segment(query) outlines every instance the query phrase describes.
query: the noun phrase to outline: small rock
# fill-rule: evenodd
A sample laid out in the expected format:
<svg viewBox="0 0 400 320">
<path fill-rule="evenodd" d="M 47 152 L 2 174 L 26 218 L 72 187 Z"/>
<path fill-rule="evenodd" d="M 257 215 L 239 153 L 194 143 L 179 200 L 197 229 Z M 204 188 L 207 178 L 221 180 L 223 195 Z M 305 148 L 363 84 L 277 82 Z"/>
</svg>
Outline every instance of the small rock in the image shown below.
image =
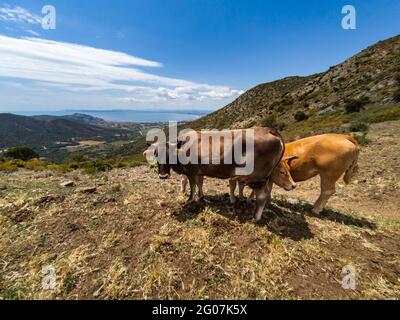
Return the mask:
<svg viewBox="0 0 400 320">
<path fill-rule="evenodd" d="M 85 188 L 81 188 L 79 191 L 79 192 L 84 193 L 93 193 L 97 191 L 97 187 L 83 187 Z"/>
<path fill-rule="evenodd" d="M 56 200 L 56 197 L 52 195 L 45 195 L 35 200 L 34 204 L 38 206 L 44 206 Z"/>
<path fill-rule="evenodd" d="M 71 187 L 75 186 L 75 183 L 72 181 L 65 181 L 61 183 L 60 186 L 65 187 Z"/>
<path fill-rule="evenodd" d="M 7 188 L 7 187 L 3 185 L 0 185 L 0 191 L 8 189 Z"/>
<path fill-rule="evenodd" d="M 71 233 L 76 231 L 79 230 L 79 226 L 77 224 L 73 223 L 68 223 L 67 226 L 68 231 L 71 232 Z"/>
<path fill-rule="evenodd" d="M 97 298 L 98 297 L 100 296 L 101 292 L 103 289 L 104 285 L 103 285 L 93 293 L 93 297 Z"/>
<path fill-rule="evenodd" d="M 287 201 L 289 204 L 294 205 L 298 205 L 300 204 L 300 200 L 293 198 L 288 198 Z"/>
</svg>

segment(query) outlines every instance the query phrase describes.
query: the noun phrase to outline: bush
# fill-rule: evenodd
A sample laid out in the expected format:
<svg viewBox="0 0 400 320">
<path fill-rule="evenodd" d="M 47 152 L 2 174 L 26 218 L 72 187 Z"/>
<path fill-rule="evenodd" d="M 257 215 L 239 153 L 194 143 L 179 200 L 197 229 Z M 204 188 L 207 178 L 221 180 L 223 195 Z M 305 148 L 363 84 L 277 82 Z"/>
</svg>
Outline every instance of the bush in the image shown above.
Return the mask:
<svg viewBox="0 0 400 320">
<path fill-rule="evenodd" d="M 100 172 L 104 172 L 112 169 L 112 166 L 108 163 L 106 161 L 100 160 L 90 160 L 92 161 L 85 162 L 82 166 L 81 168 L 87 173 L 90 174 L 92 174 Z"/>
<path fill-rule="evenodd" d="M 30 148 L 26 147 L 14 147 L 16 148 L 11 148 L 4 152 L 4 157 L 18 160 L 27 161 L 39 157 L 39 155 L 34 151 Z"/>
<path fill-rule="evenodd" d="M 371 141 L 371 140 L 367 138 L 367 133 L 364 133 L 360 135 L 354 135 L 354 139 L 358 142 L 359 145 L 363 146 L 368 145 Z"/>
<path fill-rule="evenodd" d="M 393 97 L 394 101 L 396 102 L 400 102 L 400 89 L 398 89 L 398 90 L 394 92 Z"/>
<path fill-rule="evenodd" d="M 365 123 L 361 122 L 355 122 L 350 124 L 350 129 L 349 127 L 350 132 L 367 132 L 369 129 L 369 125 Z"/>
<path fill-rule="evenodd" d="M 67 157 L 70 161 L 74 162 L 81 163 L 87 160 L 87 159 L 84 155 L 80 154 L 69 154 Z"/>
<path fill-rule="evenodd" d="M 47 163 L 41 160 L 33 160 L 31 161 L 25 162 L 21 164 L 25 169 L 33 170 L 35 171 L 39 171 L 43 170 L 47 168 Z"/>
<path fill-rule="evenodd" d="M 278 122 L 276 118 L 276 117 L 275 113 L 274 115 L 268 115 L 263 118 L 260 122 L 260 126 L 265 127 L 270 127 L 280 131 L 284 129 L 286 126 L 286 124 Z"/>
<path fill-rule="evenodd" d="M 63 173 L 65 173 L 73 171 L 74 169 L 71 168 L 69 164 L 51 164 L 46 167 L 50 170 L 57 171 Z"/>
<path fill-rule="evenodd" d="M 362 97 L 356 100 L 350 100 L 346 103 L 345 107 L 346 113 L 350 114 L 351 113 L 359 112 L 365 108 L 363 107 L 369 103 L 370 103 L 370 99 L 367 97 Z"/>
<path fill-rule="evenodd" d="M 306 114 L 302 111 L 298 111 L 294 116 L 295 120 L 299 122 L 302 121 L 307 120 L 309 118 L 307 114 Z"/>
<path fill-rule="evenodd" d="M 285 106 L 294 104 L 294 101 L 292 97 L 287 97 L 283 98 L 282 102 L 281 100 L 282 105 L 286 105 Z"/>
<path fill-rule="evenodd" d="M 279 101 L 274 101 L 274 102 L 267 106 L 267 108 L 268 108 L 272 110 L 273 110 L 280 105 Z"/>
<path fill-rule="evenodd" d="M 16 164 L 11 161 L 7 161 L 5 162 L 1 162 L 0 165 L 0 171 L 4 171 L 9 172 L 16 171 L 18 168 Z"/>
</svg>

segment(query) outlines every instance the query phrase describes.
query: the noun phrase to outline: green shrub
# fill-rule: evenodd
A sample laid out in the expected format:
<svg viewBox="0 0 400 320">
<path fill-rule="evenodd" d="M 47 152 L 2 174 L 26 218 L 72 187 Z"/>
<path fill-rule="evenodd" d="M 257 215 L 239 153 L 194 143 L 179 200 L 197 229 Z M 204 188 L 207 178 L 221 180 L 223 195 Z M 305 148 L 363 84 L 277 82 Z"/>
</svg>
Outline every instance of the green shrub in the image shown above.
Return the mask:
<svg viewBox="0 0 400 320">
<path fill-rule="evenodd" d="M 35 151 L 34 152 L 31 148 L 22 146 L 23 147 L 19 147 L 11 148 L 5 151 L 4 154 L 5 157 L 8 158 L 25 161 L 40 157 L 39 156 Z"/>
<path fill-rule="evenodd" d="M 280 102 L 279 104 L 279 101 L 275 101 L 269 105 L 268 108 L 272 110 L 274 110 L 278 105 L 279 107 Z"/>
<path fill-rule="evenodd" d="M 73 171 L 75 169 L 73 169 L 68 165 L 70 164 L 50 164 L 46 167 L 50 170 L 57 171 L 63 173 L 65 173 Z"/>
<path fill-rule="evenodd" d="M 263 118 L 260 122 L 260 126 L 265 127 L 269 127 L 274 128 L 279 131 L 284 129 L 286 126 L 286 124 L 282 123 L 277 121 L 276 116 L 275 114 L 271 115 L 268 115 Z"/>
<path fill-rule="evenodd" d="M 370 103 L 370 99 L 367 97 L 362 97 L 356 100 L 350 100 L 346 103 L 345 107 L 346 113 L 350 114 L 351 113 L 359 112 L 364 109 L 365 105 L 369 104 Z"/>
<path fill-rule="evenodd" d="M 349 127 L 350 132 L 367 132 L 369 129 L 369 125 L 363 122 L 355 122 L 350 124 L 350 129 Z"/>
<path fill-rule="evenodd" d="M 103 160 L 91 160 L 84 163 L 81 168 L 87 173 L 90 174 L 92 174 L 100 172 L 104 172 L 112 169 L 112 167 L 110 164 Z"/>
<path fill-rule="evenodd" d="M 360 135 L 354 135 L 355 140 L 357 141 L 359 145 L 363 146 L 368 145 L 371 141 L 371 140 L 367 138 L 367 133 L 364 133 Z"/>
<path fill-rule="evenodd" d="M 29 161 L 21 163 L 22 166 L 26 169 L 37 171 L 39 171 L 43 170 L 47 168 L 47 163 L 41 160 L 32 160 L 30 161 Z"/>
<path fill-rule="evenodd" d="M 121 189 L 122 189 L 120 184 L 115 184 L 117 185 L 113 185 L 111 189 L 112 194 L 113 193 L 117 193 L 121 191 Z"/>
<path fill-rule="evenodd" d="M 252 120 L 251 121 L 247 123 L 245 127 L 247 128 L 251 128 L 255 126 L 256 124 L 256 122 Z"/>
<path fill-rule="evenodd" d="M 393 95 L 393 98 L 395 102 L 400 102 L 400 89 L 399 89 L 395 91 Z"/>
<path fill-rule="evenodd" d="M 9 172 L 16 171 L 18 168 L 16 164 L 11 161 L 0 162 L 0 171 L 4 171 Z"/>
<path fill-rule="evenodd" d="M 18 169 L 19 168 L 24 168 L 30 170 L 39 171 L 47 169 L 48 164 L 45 162 L 41 160 L 21 161 L 23 160 L 12 160 L 8 161 L 0 162 L 0 171 L 14 171 Z"/>
<path fill-rule="evenodd" d="M 80 154 L 69 154 L 67 157 L 70 161 L 80 163 L 86 161 L 87 159 L 84 155 Z"/>
<path fill-rule="evenodd" d="M 290 105 L 294 104 L 294 102 L 293 98 L 289 97 L 285 97 L 282 101 L 281 103 L 284 105 Z"/>
<path fill-rule="evenodd" d="M 306 114 L 302 111 L 298 111 L 294 116 L 295 120 L 299 122 L 302 121 L 307 120 L 309 118 L 307 114 Z"/>
</svg>

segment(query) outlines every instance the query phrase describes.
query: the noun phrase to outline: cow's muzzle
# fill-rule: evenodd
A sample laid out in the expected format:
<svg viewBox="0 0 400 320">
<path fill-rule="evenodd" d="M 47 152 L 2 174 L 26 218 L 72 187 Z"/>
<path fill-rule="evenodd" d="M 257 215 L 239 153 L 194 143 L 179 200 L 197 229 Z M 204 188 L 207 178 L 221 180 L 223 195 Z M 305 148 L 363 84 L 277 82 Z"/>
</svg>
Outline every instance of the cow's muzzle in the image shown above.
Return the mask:
<svg viewBox="0 0 400 320">
<path fill-rule="evenodd" d="M 161 175 L 163 174 L 159 174 L 159 178 L 164 180 L 169 178 L 170 176 L 171 175 L 167 173 L 165 174 Z"/>
<path fill-rule="evenodd" d="M 297 184 L 295 183 L 287 186 L 286 186 L 285 190 L 288 191 L 294 190 L 297 186 Z"/>
</svg>

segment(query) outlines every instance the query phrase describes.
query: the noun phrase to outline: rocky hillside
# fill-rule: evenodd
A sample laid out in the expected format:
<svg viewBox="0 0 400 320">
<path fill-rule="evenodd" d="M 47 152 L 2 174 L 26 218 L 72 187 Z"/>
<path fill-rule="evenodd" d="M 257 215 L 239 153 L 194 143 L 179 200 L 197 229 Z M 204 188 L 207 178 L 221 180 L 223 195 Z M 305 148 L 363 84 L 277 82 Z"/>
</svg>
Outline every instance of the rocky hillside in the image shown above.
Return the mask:
<svg viewBox="0 0 400 320">
<path fill-rule="evenodd" d="M 378 43 L 364 50 L 355 56 L 338 65 L 331 68 L 325 72 L 305 77 L 290 77 L 269 83 L 259 85 L 245 93 L 232 103 L 216 112 L 189 124 L 193 128 L 226 128 L 251 127 L 255 125 L 273 125 L 282 131 L 288 138 L 312 133 L 316 131 L 340 130 L 344 124 L 356 120 L 370 123 L 396 119 L 400 118 L 399 106 L 400 98 L 400 35 Z M 351 103 L 355 104 L 360 103 L 364 109 L 359 113 L 350 113 L 345 110 Z M 296 113 L 301 113 L 296 118 Z"/>
<path fill-rule="evenodd" d="M 289 77 L 276 81 L 259 85 L 246 92 L 230 104 L 219 110 L 197 120 L 187 123 L 184 127 L 197 130 L 206 129 L 247 128 L 255 126 L 268 126 L 277 128 L 288 141 L 310 135 L 329 132 L 343 132 L 356 131 L 359 124 L 368 124 L 400 119 L 400 35 L 380 42 L 366 49 L 342 63 L 324 72 L 305 77 Z M 125 156 L 142 153 L 146 146 L 146 139 L 142 138 L 113 152 Z"/>
</svg>

